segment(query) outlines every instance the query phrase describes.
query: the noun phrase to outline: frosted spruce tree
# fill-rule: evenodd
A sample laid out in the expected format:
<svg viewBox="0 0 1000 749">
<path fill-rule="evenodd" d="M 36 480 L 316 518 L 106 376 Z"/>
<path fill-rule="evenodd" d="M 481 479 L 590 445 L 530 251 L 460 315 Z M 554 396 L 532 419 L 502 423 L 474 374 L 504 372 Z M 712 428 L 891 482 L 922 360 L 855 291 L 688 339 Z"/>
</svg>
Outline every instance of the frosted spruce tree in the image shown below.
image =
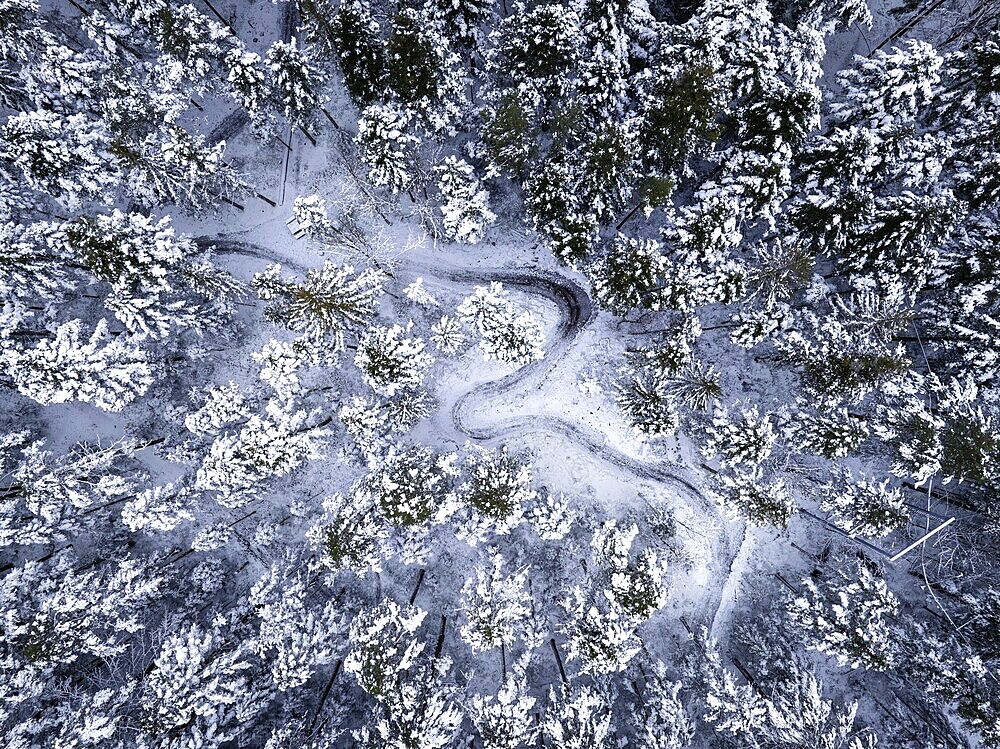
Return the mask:
<svg viewBox="0 0 1000 749">
<path fill-rule="evenodd" d="M 524 311 L 519 314 L 500 283 L 494 282 L 488 287 L 476 287 L 474 294 L 466 298 L 456 310 L 461 319 L 476 330 L 480 336 L 480 348 L 486 361 L 494 360 L 514 366 L 521 366 L 544 357 L 545 336 L 540 323 L 530 311 Z"/>
<path fill-rule="evenodd" d="M 486 190 L 482 189 L 472 166 L 463 160 L 450 156 L 436 169 L 437 183 L 443 199 L 441 208 L 444 232 L 447 238 L 467 244 L 476 244 L 480 242 L 487 227 L 496 221 L 496 215 L 489 209 L 489 196 Z"/>
<path fill-rule="evenodd" d="M 817 583 L 809 579 L 804 579 L 805 593 L 791 602 L 788 611 L 789 619 L 805 633 L 809 640 L 809 647 L 834 657 L 839 665 L 881 671 L 891 668 L 897 660 L 896 634 L 891 620 L 899 612 L 899 602 L 884 580 L 862 562 L 852 569 L 840 572 L 837 578 Z"/>
<path fill-rule="evenodd" d="M 357 273 L 353 267 L 326 262 L 321 268 L 307 271 L 302 281 L 287 280 L 281 276 L 281 266 L 276 264 L 254 278 L 254 288 L 262 299 L 272 302 L 266 312 L 270 319 L 283 324 L 302 335 L 304 344 L 309 348 L 322 351 L 326 342 L 334 354 L 344 349 L 345 333 L 359 333 L 375 315 L 377 302 L 382 292 L 381 274 L 370 268 Z"/>
<path fill-rule="evenodd" d="M 504 558 L 499 552 L 493 551 L 485 564 L 476 568 L 472 577 L 468 578 L 462 590 L 465 617 L 466 621 L 460 631 L 463 640 L 476 652 L 485 651 L 501 646 L 511 647 L 517 635 L 517 628 L 532 615 L 532 601 L 526 587 L 529 571 L 527 567 L 509 574 L 504 568 Z"/>
<path fill-rule="evenodd" d="M 82 320 L 76 320 L 60 325 L 51 337 L 45 336 L 34 346 L 18 346 L 9 339 L 0 343 L 0 353 L 20 393 L 42 404 L 63 403 L 74 401 L 89 402 L 104 410 L 119 411 L 132 401 L 146 392 L 154 380 L 154 371 L 148 355 L 126 336 L 112 337 L 107 321 L 101 319 L 87 338 L 82 335 Z"/>
</svg>

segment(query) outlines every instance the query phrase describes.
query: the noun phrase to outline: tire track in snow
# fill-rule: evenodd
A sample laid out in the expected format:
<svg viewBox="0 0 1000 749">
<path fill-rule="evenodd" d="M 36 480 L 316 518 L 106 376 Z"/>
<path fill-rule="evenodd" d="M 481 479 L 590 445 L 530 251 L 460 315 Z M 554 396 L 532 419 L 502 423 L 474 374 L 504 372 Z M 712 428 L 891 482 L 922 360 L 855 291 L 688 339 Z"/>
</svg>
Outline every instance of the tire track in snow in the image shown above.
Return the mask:
<svg viewBox="0 0 1000 749">
<path fill-rule="evenodd" d="M 475 441 L 486 441 L 542 432 L 549 432 L 582 446 L 590 453 L 642 479 L 670 483 L 698 501 L 704 511 L 717 513 L 692 480 L 665 463 L 643 461 L 629 456 L 608 445 L 606 437 L 588 427 L 554 415 L 539 414 L 491 422 L 477 422 L 470 412 L 476 406 L 525 386 L 543 382 L 594 317 L 595 311 L 588 292 L 573 280 L 556 273 L 540 270 L 450 268 L 437 265 L 420 269 L 422 273 L 453 283 L 476 284 L 499 282 L 553 302 L 561 312 L 555 339 L 550 343 L 545 358 L 530 363 L 498 379 L 484 383 L 462 394 L 451 408 L 451 421 L 458 432 Z M 242 255 L 281 265 L 303 273 L 307 268 L 251 242 L 208 236 L 194 239 L 197 245 L 206 249 L 212 247 L 220 255 Z"/>
<path fill-rule="evenodd" d="M 549 301 L 557 306 L 561 317 L 544 359 L 532 362 L 498 379 L 483 383 L 462 394 L 453 404 L 450 415 L 454 429 L 471 440 L 483 442 L 537 434 L 554 435 L 580 447 L 583 451 L 640 479 L 668 485 L 680 491 L 707 517 L 719 517 L 719 509 L 698 487 L 691 473 L 661 461 L 650 461 L 634 458 L 610 446 L 606 436 L 585 425 L 555 415 L 539 414 L 485 422 L 476 418 L 473 411 L 493 399 L 522 388 L 541 385 L 596 315 L 589 293 L 576 282 L 559 274 L 538 269 L 529 271 L 500 268 L 457 268 L 436 264 L 406 267 L 406 271 L 415 271 L 442 281 L 463 284 L 482 284 L 496 281 Z M 738 551 L 727 533 L 720 529 L 711 542 L 713 557 L 710 565 L 718 577 L 718 604 L 708 607 L 708 623 L 717 637 L 720 612 L 728 602 L 723 600 L 739 584 L 731 576 Z M 268 262 L 276 262 L 299 272 L 306 272 L 307 268 L 254 243 L 217 237 L 198 237 L 194 242 L 204 248 L 214 247 L 217 254 L 253 257 Z"/>
</svg>

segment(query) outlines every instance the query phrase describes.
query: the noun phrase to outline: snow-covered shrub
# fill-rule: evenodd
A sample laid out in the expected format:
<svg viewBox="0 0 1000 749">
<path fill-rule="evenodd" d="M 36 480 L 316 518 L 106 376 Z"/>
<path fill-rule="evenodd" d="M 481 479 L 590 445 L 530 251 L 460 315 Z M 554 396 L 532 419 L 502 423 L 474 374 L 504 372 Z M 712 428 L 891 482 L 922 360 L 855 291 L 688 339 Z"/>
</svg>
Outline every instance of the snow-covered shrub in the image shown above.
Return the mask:
<svg viewBox="0 0 1000 749">
<path fill-rule="evenodd" d="M 413 282 L 404 289 L 404 295 L 409 299 L 417 304 L 426 307 L 435 307 L 440 306 L 440 302 L 424 287 L 423 277 L 417 277 Z"/>
<path fill-rule="evenodd" d="M 430 339 L 438 352 L 445 354 L 455 354 L 465 342 L 465 337 L 460 320 L 454 317 L 442 316 L 440 320 L 431 327 L 432 334 Z"/>
<path fill-rule="evenodd" d="M 542 539 L 548 541 L 557 541 L 566 537 L 570 531 L 579 513 L 570 508 L 569 500 L 564 494 L 545 491 L 531 508 L 528 515 L 531 525 Z"/>
</svg>

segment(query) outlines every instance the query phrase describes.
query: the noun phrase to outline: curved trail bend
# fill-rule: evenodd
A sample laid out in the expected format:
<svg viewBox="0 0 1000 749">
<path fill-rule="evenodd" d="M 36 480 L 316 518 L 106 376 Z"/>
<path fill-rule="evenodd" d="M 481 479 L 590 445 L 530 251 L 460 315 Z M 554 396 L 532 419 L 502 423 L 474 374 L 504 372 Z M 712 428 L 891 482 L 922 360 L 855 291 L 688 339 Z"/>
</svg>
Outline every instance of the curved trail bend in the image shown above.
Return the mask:
<svg viewBox="0 0 1000 749">
<path fill-rule="evenodd" d="M 547 300 L 558 307 L 560 316 L 553 340 L 549 341 L 545 358 L 530 363 L 498 379 L 478 385 L 459 396 L 451 409 L 451 421 L 458 432 L 475 441 L 498 440 L 535 433 L 549 433 L 575 444 L 586 452 L 644 480 L 667 483 L 684 492 L 704 510 L 716 515 L 715 509 L 685 472 L 661 461 L 643 461 L 629 456 L 611 447 L 603 435 L 589 427 L 555 415 L 535 414 L 500 420 L 480 420 L 474 414 L 475 409 L 498 397 L 543 382 L 551 371 L 594 317 L 595 311 L 588 292 L 575 281 L 554 272 L 539 270 L 526 271 L 506 268 L 458 268 L 437 264 L 433 266 L 412 264 L 406 268 L 443 281 L 469 285 L 497 282 Z M 202 247 L 214 247 L 218 254 L 247 256 L 270 262 L 276 262 L 301 272 L 307 268 L 256 244 L 223 238 L 199 237 L 195 242 Z"/>
<path fill-rule="evenodd" d="M 500 440 L 532 434 L 544 434 L 561 438 L 586 453 L 620 469 L 639 479 L 669 485 L 681 493 L 707 518 L 718 518 L 720 514 L 714 502 L 700 491 L 689 470 L 664 462 L 634 458 L 612 447 L 604 435 L 588 426 L 559 416 L 544 414 L 532 414 L 500 420 L 485 420 L 475 414 L 493 400 L 523 388 L 540 386 L 594 318 L 595 311 L 588 292 L 574 281 L 557 273 L 538 269 L 451 267 L 441 263 L 428 264 L 402 263 L 405 270 L 445 282 L 460 284 L 483 284 L 496 281 L 553 303 L 559 309 L 559 321 L 544 358 L 522 367 L 498 379 L 482 383 L 461 394 L 450 409 L 451 422 L 457 432 L 474 441 Z M 721 528 L 718 533 L 707 536 L 712 557 L 709 563 L 709 577 L 704 584 L 705 615 L 714 637 L 719 637 L 722 610 L 733 604 L 723 596 L 733 596 L 743 572 L 733 568 L 738 552 L 729 533 Z M 197 237 L 196 244 L 206 249 L 213 247 L 218 254 L 251 257 L 267 262 L 275 262 L 301 273 L 309 269 L 300 263 L 254 243 L 222 237 Z"/>
</svg>

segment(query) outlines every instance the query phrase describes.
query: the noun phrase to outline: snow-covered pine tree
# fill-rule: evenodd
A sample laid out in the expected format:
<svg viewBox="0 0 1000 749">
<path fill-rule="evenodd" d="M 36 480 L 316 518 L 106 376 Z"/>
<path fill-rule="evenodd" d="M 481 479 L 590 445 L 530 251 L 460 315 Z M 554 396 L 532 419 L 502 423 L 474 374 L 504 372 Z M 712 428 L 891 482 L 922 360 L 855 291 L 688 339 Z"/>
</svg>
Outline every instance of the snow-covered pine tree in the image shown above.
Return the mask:
<svg viewBox="0 0 1000 749">
<path fill-rule="evenodd" d="M 625 29 L 627 5 L 623 3 L 609 3 L 598 0 L 574 0 L 572 5 L 580 21 L 580 30 L 583 47 L 578 64 L 577 74 L 579 78 L 575 93 L 585 110 L 587 119 L 594 123 L 612 120 L 620 120 L 624 114 L 627 101 L 627 81 L 630 70 L 630 42 Z"/>
<path fill-rule="evenodd" d="M 568 92 L 571 79 L 570 72 L 575 68 L 581 54 L 580 18 L 573 8 L 550 3 L 531 5 L 517 3 L 510 14 L 498 24 L 492 35 L 492 45 L 487 56 L 487 68 L 500 90 L 519 91 L 528 90 L 538 94 L 544 106 Z"/>
<path fill-rule="evenodd" d="M 231 381 L 227 384 L 210 388 L 205 392 L 202 404 L 199 408 L 187 414 L 184 420 L 185 427 L 195 435 L 216 435 L 227 426 L 244 421 L 250 416 L 250 410 L 238 385 Z"/>
<path fill-rule="evenodd" d="M 64 549 L 50 561 L 27 562 L 14 566 L 0 581 L 0 597 L 7 610 L 8 623 L 2 635 L 4 644 L 20 663 L 30 662 L 46 669 L 69 666 L 87 658 L 111 658 L 127 651 L 131 643 L 130 635 L 140 631 L 148 622 L 148 608 L 162 597 L 165 579 L 150 565 L 150 560 L 124 559 L 119 561 L 107 560 L 88 569 L 73 552 Z"/>
<path fill-rule="evenodd" d="M 846 457 L 851 454 L 856 453 L 869 434 L 869 428 L 864 421 L 851 414 L 844 408 L 827 413 L 820 412 L 814 413 L 800 412 L 796 415 L 791 432 L 797 448 L 805 452 L 821 456 L 832 460 Z"/>
<path fill-rule="evenodd" d="M 640 370 L 627 374 L 618 385 L 616 396 L 616 402 L 623 412 L 638 439 L 653 439 L 674 434 L 680 426 L 680 417 L 675 399 L 671 392 L 667 378 L 653 372 Z"/>
<path fill-rule="evenodd" d="M 527 567 L 513 573 L 506 572 L 502 554 L 495 550 L 490 550 L 488 563 L 476 567 L 473 577 L 468 578 L 462 589 L 464 611 L 466 622 L 460 629 L 461 638 L 477 653 L 502 646 L 511 647 L 515 641 L 519 625 L 531 615 L 533 607 L 531 597 L 526 588 L 529 571 Z"/>
<path fill-rule="evenodd" d="M 604 258 L 595 262 L 588 270 L 594 294 L 601 305 L 616 315 L 623 316 L 636 309 L 659 310 L 658 293 L 664 282 L 663 276 L 668 267 L 668 261 L 658 241 L 627 237 L 620 234 L 612 242 Z"/>
<path fill-rule="evenodd" d="M 379 24 L 373 17 L 368 0 L 348 0 L 340 4 L 330 23 L 331 31 L 346 89 L 357 107 L 361 110 L 374 103 L 381 97 L 385 83 L 387 61 L 385 43 L 381 38 Z"/>
<path fill-rule="evenodd" d="M 235 47 L 226 54 L 225 63 L 228 72 L 227 79 L 232 97 L 253 117 L 258 115 L 264 106 L 269 93 L 267 77 L 260 55 L 240 47 Z"/>
<path fill-rule="evenodd" d="M 307 584 L 301 576 L 290 576 L 274 566 L 250 590 L 249 601 L 260 621 L 259 634 L 253 643 L 258 655 L 270 663 L 272 679 L 281 692 L 299 687 L 309 680 L 318 666 L 332 662 L 339 643 L 346 631 L 335 599 L 328 599 L 323 606 L 313 609 L 307 603 Z"/>
<path fill-rule="evenodd" d="M 144 682 L 141 698 L 143 732 L 152 737 L 173 731 L 196 745 L 206 740 L 216 745 L 234 739 L 242 733 L 255 713 L 263 708 L 264 696 L 252 682 L 254 667 L 251 661 L 253 643 L 248 641 L 227 642 L 224 631 L 216 628 L 207 630 L 195 624 L 188 624 L 165 636 Z"/>
<path fill-rule="evenodd" d="M 529 521 L 542 540 L 549 541 L 560 541 L 568 535 L 579 513 L 570 507 L 568 498 L 563 494 L 545 490 L 540 493 L 538 498 L 528 513 Z"/>
<path fill-rule="evenodd" d="M 536 703 L 536 699 L 530 695 L 524 674 L 515 669 L 499 689 L 496 697 L 477 695 L 473 697 L 469 712 L 470 716 L 485 749 L 517 749 L 522 746 L 528 746 L 539 729 L 535 726 L 532 710 Z"/>
<path fill-rule="evenodd" d="M 63 202 L 70 209 L 76 208 L 85 200 L 109 201 L 114 187 L 121 177 L 114 166 L 116 162 L 111 156 L 109 135 L 100 124 L 80 114 L 61 116 L 49 110 L 36 110 L 14 114 L 0 128 L 0 159 L 18 171 L 28 187 Z"/>
<path fill-rule="evenodd" d="M 560 261 L 572 267 L 582 266 L 590 258 L 599 242 L 600 226 L 587 195 L 581 189 L 580 166 L 574 167 L 562 162 L 550 160 L 533 173 L 524 185 L 526 214 L 533 229 L 545 238 L 549 247 Z"/>
<path fill-rule="evenodd" d="M 262 487 L 262 482 L 271 477 L 288 475 L 307 461 L 321 457 L 328 430 L 319 424 L 309 424 L 312 415 L 305 410 L 297 409 L 294 402 L 270 400 L 266 403 L 263 414 L 251 414 L 238 430 L 224 433 L 215 437 L 196 472 L 195 488 L 216 492 L 216 499 L 225 507 L 238 507 L 247 503 Z"/>
<path fill-rule="evenodd" d="M 397 102 L 414 112 L 430 131 L 438 131 L 448 126 L 458 113 L 463 99 L 463 78 L 459 58 L 437 24 L 429 17 L 425 9 L 400 7 L 392 18 L 392 25 L 386 44 L 386 84 Z"/>
<path fill-rule="evenodd" d="M 127 26 L 131 26 L 133 44 L 142 38 L 159 64 L 175 77 L 185 93 L 205 93 L 218 72 L 225 54 L 236 43 L 228 28 L 200 11 L 193 4 L 173 5 L 161 2 L 139 2 L 108 3 L 105 7 Z"/>
<path fill-rule="evenodd" d="M 987 590 L 968 595 L 962 603 L 966 605 L 951 609 L 947 628 L 927 624 L 917 624 L 912 642 L 903 644 L 906 658 L 903 664 L 907 677 L 913 679 L 930 699 L 955 704 L 958 716 L 966 727 L 978 733 L 984 746 L 993 747 L 1000 745 L 1000 691 L 993 676 L 997 662 L 995 644 L 1000 618 L 1000 591 L 990 586 Z M 956 632 L 950 625 L 962 618 L 962 631 Z"/>
<path fill-rule="evenodd" d="M 333 353 L 344 350 L 344 335 L 349 332 L 360 332 L 375 315 L 377 302 L 382 292 L 382 276 L 378 271 L 369 268 L 357 273 L 351 265 L 339 265 L 327 260 L 321 268 L 308 270 L 303 281 L 288 280 L 281 276 L 281 265 L 275 264 L 254 278 L 253 285 L 260 298 L 272 302 L 264 313 L 271 319 L 303 335 L 309 348 L 315 347 L 320 351 L 327 347 Z"/>
<path fill-rule="evenodd" d="M 445 236 L 460 243 L 477 244 L 482 238 L 486 228 L 496 220 L 496 215 L 489 209 L 489 193 L 482 188 L 472 166 L 465 161 L 454 156 L 449 156 L 435 170 L 443 201 L 441 208 Z"/>
<path fill-rule="evenodd" d="M 631 718 L 636 730 L 637 738 L 642 749 L 684 749 L 690 745 L 694 737 L 695 725 L 685 708 L 679 694 L 681 684 L 668 677 L 667 670 L 662 662 L 656 661 L 646 671 L 641 694 L 631 710 Z"/>
<path fill-rule="evenodd" d="M 41 404 L 79 401 L 92 403 L 103 410 L 117 412 L 147 391 L 154 379 L 154 371 L 147 353 L 138 347 L 135 341 L 123 335 L 113 338 L 106 320 L 99 320 L 88 340 L 82 337 L 82 321 L 77 319 L 60 325 L 51 338 L 44 338 L 34 346 L 18 347 L 9 339 L 0 340 L 0 354 L 19 392 Z"/>
<path fill-rule="evenodd" d="M 190 491 L 185 487 L 174 484 L 159 485 L 141 492 L 121 507 L 121 522 L 132 532 L 147 531 L 164 532 L 171 531 L 183 523 L 195 520 L 195 516 L 191 511 Z"/>
<path fill-rule="evenodd" d="M 883 537 L 905 526 L 910 516 L 899 488 L 890 488 L 888 479 L 880 483 L 864 474 L 855 478 L 850 469 L 841 468 L 833 481 L 823 486 L 820 509 L 828 513 L 832 523 L 852 536 Z"/>
<path fill-rule="evenodd" d="M 802 581 L 805 588 L 804 594 L 792 600 L 788 609 L 788 618 L 808 636 L 810 648 L 834 657 L 839 665 L 884 672 L 896 663 L 898 647 L 894 625 L 889 621 L 899 612 L 899 602 L 880 575 L 874 573 L 866 563 L 860 561 L 855 567 L 838 573 L 837 578 L 816 582 L 808 578 Z"/>
<path fill-rule="evenodd" d="M 298 370 L 305 364 L 303 354 L 293 343 L 270 339 L 261 350 L 251 354 L 252 359 L 260 366 L 259 376 L 261 381 L 273 389 L 276 397 L 280 400 L 289 401 L 300 395 L 303 389 L 299 379 Z"/>
<path fill-rule="evenodd" d="M 644 189 L 647 204 L 655 205 L 663 201 L 678 182 L 690 172 L 689 159 L 697 154 L 709 151 L 720 133 L 715 119 L 724 104 L 716 71 L 723 64 L 713 47 L 696 44 L 677 27 L 671 27 L 671 35 L 658 50 L 648 70 L 639 81 L 639 110 L 642 115 L 639 132 L 642 163 L 646 173 Z"/>
<path fill-rule="evenodd" d="M 704 657 L 701 664 L 701 675 L 704 681 L 706 690 L 704 719 L 713 725 L 717 732 L 738 736 L 743 740 L 757 735 L 767 719 L 767 704 L 752 686 L 738 683 L 732 672 L 724 666 L 717 645 L 709 640 L 705 645 Z"/>
<path fill-rule="evenodd" d="M 465 299 L 456 311 L 461 319 L 474 327 L 481 336 L 480 348 L 486 361 L 494 360 L 513 366 L 523 366 L 544 357 L 545 334 L 538 319 L 529 311 L 518 312 L 505 293 L 502 284 L 494 282 L 488 287 L 476 287 L 475 293 Z"/>
<path fill-rule="evenodd" d="M 832 114 L 842 121 L 859 122 L 880 126 L 911 122 L 920 110 L 932 100 L 944 60 L 928 42 L 912 39 L 904 42 L 902 47 L 894 47 L 889 53 L 878 49 L 871 58 L 855 57 L 855 66 L 839 74 L 838 80 L 844 91 L 843 102 L 834 103 Z"/>
<path fill-rule="evenodd" d="M 374 464 L 359 485 L 361 492 L 372 499 L 384 517 L 392 524 L 407 526 L 422 526 L 432 521 L 445 507 L 447 498 L 452 489 L 454 474 L 453 462 L 456 456 L 452 453 L 441 454 L 431 448 L 417 445 L 409 446 L 390 446 L 384 454 L 373 457 Z"/>
<path fill-rule="evenodd" d="M 668 592 L 665 579 L 668 573 L 668 567 L 665 562 L 657 558 L 655 551 L 647 548 L 638 554 L 636 561 L 630 558 L 632 548 L 638 533 L 638 527 L 634 524 L 622 528 L 615 520 L 609 520 L 595 531 L 591 544 L 594 557 L 599 566 L 600 582 L 605 585 L 603 593 L 615 608 L 619 608 L 637 621 L 644 621 L 666 604 Z"/>
<path fill-rule="evenodd" d="M 550 689 L 549 704 L 542 721 L 542 732 L 551 749 L 573 749 L 577 747 L 587 747 L 591 749 L 611 749 L 616 745 L 612 710 L 606 699 L 595 688 L 588 686 L 578 686 L 574 688 L 564 686 L 558 691 Z"/>
<path fill-rule="evenodd" d="M 464 717 L 455 696 L 455 688 L 444 682 L 443 676 L 447 669 L 448 659 L 437 659 L 430 665 L 422 665 L 406 678 L 397 678 L 390 686 L 391 691 L 382 695 L 374 715 L 373 730 L 369 731 L 366 726 L 354 734 L 363 749 L 422 747 L 429 749 L 446 749 L 453 746 Z"/>
<path fill-rule="evenodd" d="M 379 516 L 378 510 L 370 495 L 362 492 L 352 492 L 348 494 L 333 494 L 323 500 L 323 515 L 307 532 L 306 536 L 313 549 L 317 551 L 324 566 L 334 572 L 344 569 L 352 571 L 362 577 L 370 571 L 379 572 L 384 551 L 382 545 L 389 535 L 389 530 Z"/>
<path fill-rule="evenodd" d="M 782 664 L 783 673 L 769 674 L 768 683 L 755 686 L 738 686 L 729 671 L 722 667 L 720 656 L 712 645 L 705 672 L 709 687 L 707 720 L 714 724 L 716 731 L 745 746 L 755 749 L 812 745 L 840 749 L 874 749 L 877 737 L 871 731 L 855 728 L 857 702 L 840 706 L 823 697 L 823 685 L 810 667 L 797 658 Z"/>
<path fill-rule="evenodd" d="M 273 42 L 264 59 L 264 64 L 270 73 L 271 97 L 277 110 L 291 123 L 298 126 L 306 125 L 314 111 L 319 107 L 318 91 L 320 84 L 319 71 L 312 63 L 306 51 L 298 48 L 294 38 L 289 43 Z"/>
<path fill-rule="evenodd" d="M 567 637 L 566 645 L 567 659 L 572 662 L 579 661 L 582 674 L 605 675 L 624 671 L 635 656 L 641 649 L 642 643 L 636 633 L 640 622 L 613 602 L 609 605 L 598 601 L 595 596 L 576 586 L 568 594 L 563 604 L 568 619 L 562 629 Z"/>
<path fill-rule="evenodd" d="M 56 238 L 64 243 L 67 251 L 88 267 L 95 277 L 110 284 L 118 291 L 133 293 L 154 293 L 170 290 L 168 275 L 185 257 L 194 253 L 194 245 L 188 238 L 178 238 L 168 216 L 155 221 L 151 216 L 136 213 L 126 214 L 116 209 L 109 214 L 78 217 L 58 227 Z"/>
<path fill-rule="evenodd" d="M 818 399 L 820 405 L 835 406 L 845 402 L 857 402 L 863 400 L 872 390 L 897 380 L 911 363 L 902 345 L 891 346 L 877 336 L 854 328 L 834 314 L 821 317 L 807 310 L 798 315 L 795 328 L 774 340 L 784 358 L 791 364 L 800 369 L 802 385 L 808 395 Z"/>
<path fill-rule="evenodd" d="M 139 141 L 127 142 L 120 139 L 115 139 L 113 151 L 122 171 L 121 182 L 138 203 L 148 208 L 172 204 L 199 211 L 215 208 L 222 198 L 232 199 L 249 190 L 246 178 L 224 158 L 226 143 L 222 141 L 210 145 L 202 135 L 190 133 L 176 123 L 168 121 Z"/>
<path fill-rule="evenodd" d="M 782 528 L 786 527 L 790 519 L 798 510 L 798 506 L 781 478 L 766 479 L 759 470 L 750 470 L 721 475 L 717 477 L 708 493 L 731 516 L 737 519 L 744 519 L 757 526 L 773 525 Z"/>
<path fill-rule="evenodd" d="M 424 647 L 424 643 L 414 638 L 414 634 L 425 618 L 426 612 L 414 606 L 402 607 L 390 600 L 386 600 L 373 607 L 361 611 L 351 624 L 349 635 L 351 647 L 344 659 L 344 670 L 354 676 L 361 687 L 369 694 L 377 698 L 390 696 L 401 674 L 415 665 Z"/>
<path fill-rule="evenodd" d="M 100 518 L 94 514 L 102 505 L 116 502 L 134 492 L 138 485 L 137 477 L 129 476 L 129 466 L 135 447 L 133 442 L 125 440 L 106 445 L 80 443 L 64 454 L 58 456 L 45 449 L 44 440 L 29 441 L 28 432 L 11 432 L 4 437 L 0 457 L 0 468 L 8 472 L 12 483 L 0 496 L 0 548 L 12 546 L 29 546 L 67 540 Z"/>
<path fill-rule="evenodd" d="M 533 483 L 531 465 L 514 455 L 509 454 L 505 446 L 492 450 L 472 445 L 463 463 L 466 478 L 457 488 L 458 498 L 489 524 L 496 534 L 505 535 L 520 523 L 527 507 L 537 496 Z"/>
<path fill-rule="evenodd" d="M 330 235 L 334 233 L 334 227 L 328 216 L 328 208 L 326 200 L 317 194 L 297 196 L 293 202 L 292 215 L 295 222 L 295 234 L 322 241 L 330 238 Z"/>
<path fill-rule="evenodd" d="M 423 382 L 426 371 L 435 360 L 433 356 L 425 351 L 425 342 L 423 338 L 412 336 L 413 324 L 410 320 L 406 326 L 394 325 L 387 327 L 376 326 L 368 329 L 359 341 L 354 361 L 365 380 L 375 393 L 390 398 L 403 389 L 420 386 Z"/>
<path fill-rule="evenodd" d="M 743 467 L 753 468 L 759 465 L 770 456 L 778 436 L 771 414 L 766 413 L 762 415 L 756 404 L 740 408 L 740 416 L 734 419 L 727 407 L 716 406 L 711 422 L 705 429 L 706 439 L 702 446 L 702 453 L 707 457 L 718 457 L 720 464 L 724 467 Z"/>
<path fill-rule="evenodd" d="M 458 318 L 445 315 L 431 327 L 430 341 L 438 352 L 447 355 L 456 354 L 465 342 L 465 335 L 463 331 L 461 322 Z"/>
<path fill-rule="evenodd" d="M 391 104 L 372 104 L 364 109 L 358 122 L 358 133 L 355 140 L 362 158 L 368 167 L 368 179 L 375 187 L 387 187 L 394 193 L 408 189 L 416 171 L 416 150 L 421 140 L 408 131 L 413 115 L 407 108 Z"/>
</svg>

